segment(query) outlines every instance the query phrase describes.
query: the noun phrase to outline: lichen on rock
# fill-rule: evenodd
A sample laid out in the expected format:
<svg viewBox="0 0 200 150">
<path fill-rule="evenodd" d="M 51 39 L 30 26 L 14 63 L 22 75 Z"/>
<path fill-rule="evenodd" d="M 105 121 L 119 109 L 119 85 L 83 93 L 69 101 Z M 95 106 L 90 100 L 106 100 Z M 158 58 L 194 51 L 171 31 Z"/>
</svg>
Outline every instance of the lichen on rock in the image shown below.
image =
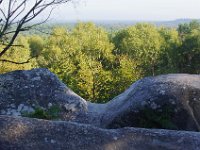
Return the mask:
<svg viewBox="0 0 200 150">
<path fill-rule="evenodd" d="M 46 69 L 35 69 L 28 71 L 16 71 L 0 75 L 0 113 L 8 115 L 20 116 L 22 112 L 30 113 L 34 112 L 36 107 L 48 108 L 49 103 L 55 105 L 59 105 L 64 108 L 68 111 L 75 112 L 81 112 L 87 111 L 87 102 L 82 98 L 76 94 L 60 81 L 57 76 L 52 73 Z"/>
</svg>

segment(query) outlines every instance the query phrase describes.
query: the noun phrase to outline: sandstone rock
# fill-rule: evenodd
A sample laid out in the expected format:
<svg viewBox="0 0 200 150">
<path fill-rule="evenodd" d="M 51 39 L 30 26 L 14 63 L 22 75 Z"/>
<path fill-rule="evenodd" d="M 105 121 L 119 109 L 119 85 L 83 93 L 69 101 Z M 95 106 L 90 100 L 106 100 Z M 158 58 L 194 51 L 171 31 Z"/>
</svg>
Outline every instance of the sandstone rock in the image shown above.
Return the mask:
<svg viewBox="0 0 200 150">
<path fill-rule="evenodd" d="M 200 75 L 178 74 L 170 74 L 168 75 L 164 75 L 153 77 L 148 77 L 138 81 L 123 93 L 112 100 L 106 104 L 104 113 L 102 119 L 101 126 L 107 128 L 135 127 L 160 128 L 165 128 L 179 130 L 185 130 L 200 131 Z"/>
<path fill-rule="evenodd" d="M 0 150 L 18 149 L 23 150 L 43 149 L 54 150 L 60 150 L 64 149 L 68 150 L 200 150 L 200 133 L 179 131 L 162 130 L 133 128 L 111 129 L 101 129 L 90 125 L 86 125 L 69 122 L 59 121 L 49 121 L 34 119 L 20 117 L 16 117 L 0 116 Z"/>
<path fill-rule="evenodd" d="M 55 75 L 46 69 L 35 69 L 28 71 L 17 71 L 1 75 L 0 76 L 0 114 L 7 115 L 20 116 L 22 111 L 33 112 L 38 105 L 45 109 L 52 107 L 52 105 L 59 104 L 68 114 L 61 120 L 69 120 L 75 122 L 94 125 L 98 127 L 105 128 L 137 127 L 154 128 L 162 128 L 178 130 L 199 131 L 200 127 L 200 75 L 179 74 L 163 75 L 154 77 L 150 77 L 140 80 L 135 83 L 123 93 L 118 96 L 106 104 L 96 104 L 87 102 L 82 98 L 77 95 L 63 84 Z"/>
<path fill-rule="evenodd" d="M 139 150 L 147 150 L 151 149 L 158 150 L 200 150 L 200 133 L 195 132 L 175 131 L 180 130 L 200 131 L 200 75 L 177 74 L 165 75 L 145 78 L 136 82 L 124 92 L 106 104 L 98 104 L 87 102 L 68 88 L 52 73 L 45 69 L 34 69 L 29 71 L 16 71 L 0 75 L 0 150 L 15 149 L 20 149 L 24 150 L 35 149 L 53 149 L 88 150 L 130 150 L 134 149 Z M 21 116 L 23 111 L 30 113 L 35 111 L 38 106 L 45 109 L 51 108 L 55 105 L 59 105 L 65 113 L 65 118 L 59 118 L 67 121 L 52 121 L 33 119 L 15 116 Z M 134 127 L 159 128 L 174 129 L 174 131 L 157 129 L 153 129 L 131 128 Z"/>
<path fill-rule="evenodd" d="M 29 71 L 16 71 L 0 75 L 0 114 L 9 115 L 20 116 L 22 112 L 34 112 L 36 107 L 40 107 L 46 109 L 54 105 L 59 105 L 64 110 L 68 112 L 75 112 L 86 111 L 87 107 L 87 102 L 82 98 L 76 94 L 72 91 L 57 78 L 58 77 L 46 69 L 34 69 Z"/>
</svg>

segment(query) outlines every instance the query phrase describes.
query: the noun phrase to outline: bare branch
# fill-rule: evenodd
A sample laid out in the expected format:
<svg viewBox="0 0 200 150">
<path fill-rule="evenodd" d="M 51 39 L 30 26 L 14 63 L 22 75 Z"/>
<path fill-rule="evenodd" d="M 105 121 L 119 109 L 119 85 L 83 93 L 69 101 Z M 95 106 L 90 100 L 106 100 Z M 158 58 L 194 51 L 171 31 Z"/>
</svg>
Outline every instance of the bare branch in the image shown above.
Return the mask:
<svg viewBox="0 0 200 150">
<path fill-rule="evenodd" d="M 12 46 L 20 31 L 21 27 L 22 26 L 18 26 L 18 29 L 17 27 L 16 31 L 11 39 L 8 44 L 9 45 L 5 45 L 7 46 L 0 52 L 0 57 L 2 57 L 8 49 Z"/>
<path fill-rule="evenodd" d="M 26 46 L 18 44 L 14 44 L 10 47 L 19 47 L 24 48 Z M 0 45 L 6 46 L 8 44 L 3 43 Z"/>
<path fill-rule="evenodd" d="M 16 62 L 11 60 L 1 59 L 0 58 L 0 62 L 4 62 L 9 63 L 21 65 L 25 64 L 30 63 L 31 59 L 32 59 L 34 58 L 29 58 L 29 59 L 23 62 Z"/>
<path fill-rule="evenodd" d="M 17 17 L 21 15 L 21 13 L 23 13 L 25 11 L 26 7 L 26 0 L 23 2 L 25 3 L 21 3 L 12 13 L 12 17 L 21 7 L 23 7 L 22 10 L 17 13 L 14 18 L 12 18 L 11 22 L 13 22 Z"/>
<path fill-rule="evenodd" d="M 0 11 L 5 19 L 7 18 L 5 14 L 1 8 Z"/>
<path fill-rule="evenodd" d="M 31 4 L 29 0 L 7 0 L 7 4 L 4 0 L 0 0 L 0 13 L 2 14 L 2 18 L 0 18 L 0 42 L 3 43 L 7 43 L 0 53 L 0 57 L 2 57 L 6 52 L 14 43 L 15 40 L 20 32 L 26 31 L 46 22 L 49 18 L 52 12 L 53 8 L 51 9 L 47 18 L 42 21 L 41 22 L 30 25 L 31 20 L 32 21 L 44 11 L 48 8 L 51 7 L 71 1 L 72 0 L 35 0 L 35 2 Z M 5 11 L 3 6 L 3 8 L 1 7 L 4 2 L 7 6 L 6 10 Z M 30 4 L 32 5 L 29 9 Z"/>
</svg>

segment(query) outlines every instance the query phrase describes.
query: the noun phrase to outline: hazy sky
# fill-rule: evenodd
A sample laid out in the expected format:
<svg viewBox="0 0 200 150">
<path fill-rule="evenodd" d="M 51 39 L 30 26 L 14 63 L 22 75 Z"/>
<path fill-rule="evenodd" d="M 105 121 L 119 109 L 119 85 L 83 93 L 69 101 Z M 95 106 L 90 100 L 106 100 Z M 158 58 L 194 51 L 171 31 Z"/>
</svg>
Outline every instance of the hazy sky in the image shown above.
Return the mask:
<svg viewBox="0 0 200 150">
<path fill-rule="evenodd" d="M 173 20 L 179 18 L 190 18 L 195 19 L 200 18 L 200 0 L 80 0 L 79 3 L 74 5 L 69 3 L 56 9 L 51 17 L 61 20 Z"/>
</svg>

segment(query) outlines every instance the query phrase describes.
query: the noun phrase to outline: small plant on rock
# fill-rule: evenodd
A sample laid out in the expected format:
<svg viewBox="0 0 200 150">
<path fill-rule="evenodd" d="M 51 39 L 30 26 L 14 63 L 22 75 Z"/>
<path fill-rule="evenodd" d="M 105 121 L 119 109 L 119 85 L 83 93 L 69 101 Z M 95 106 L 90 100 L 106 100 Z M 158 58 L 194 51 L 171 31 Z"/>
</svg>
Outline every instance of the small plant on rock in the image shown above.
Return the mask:
<svg viewBox="0 0 200 150">
<path fill-rule="evenodd" d="M 29 113 L 27 112 L 22 112 L 22 116 L 25 117 L 36 118 L 41 119 L 45 119 L 50 120 L 59 119 L 61 113 L 61 109 L 59 105 L 52 105 L 54 106 L 49 107 L 51 108 L 45 109 L 41 107 L 36 107 L 34 112 Z"/>
</svg>

